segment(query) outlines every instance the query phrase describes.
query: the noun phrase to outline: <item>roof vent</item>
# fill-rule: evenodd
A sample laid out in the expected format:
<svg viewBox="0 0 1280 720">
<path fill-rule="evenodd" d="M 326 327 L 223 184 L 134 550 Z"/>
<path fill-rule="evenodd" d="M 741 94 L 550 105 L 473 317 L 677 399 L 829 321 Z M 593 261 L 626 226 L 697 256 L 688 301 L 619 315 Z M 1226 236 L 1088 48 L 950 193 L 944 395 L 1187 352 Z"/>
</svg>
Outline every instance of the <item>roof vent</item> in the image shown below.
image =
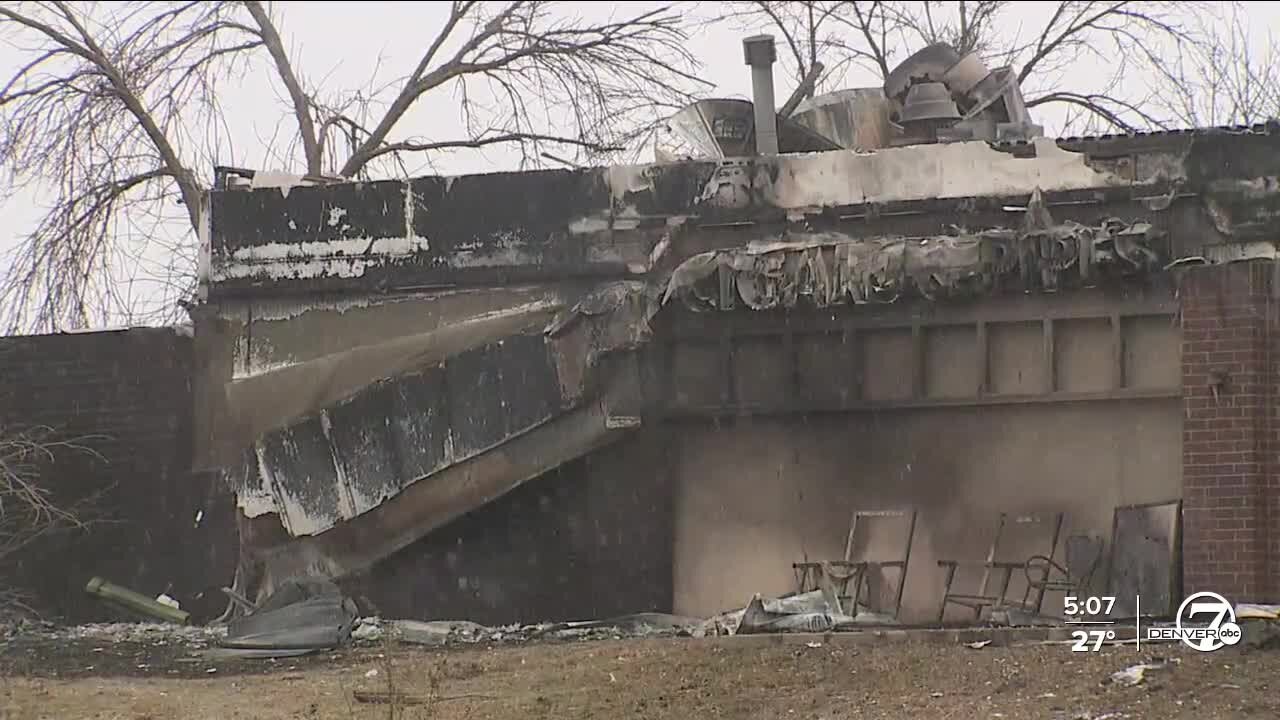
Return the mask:
<svg viewBox="0 0 1280 720">
<path fill-rule="evenodd" d="M 904 124 L 922 121 L 955 121 L 961 118 L 958 108 L 946 86 L 939 82 L 923 82 L 912 85 L 907 93 L 900 116 L 900 122 Z"/>
</svg>

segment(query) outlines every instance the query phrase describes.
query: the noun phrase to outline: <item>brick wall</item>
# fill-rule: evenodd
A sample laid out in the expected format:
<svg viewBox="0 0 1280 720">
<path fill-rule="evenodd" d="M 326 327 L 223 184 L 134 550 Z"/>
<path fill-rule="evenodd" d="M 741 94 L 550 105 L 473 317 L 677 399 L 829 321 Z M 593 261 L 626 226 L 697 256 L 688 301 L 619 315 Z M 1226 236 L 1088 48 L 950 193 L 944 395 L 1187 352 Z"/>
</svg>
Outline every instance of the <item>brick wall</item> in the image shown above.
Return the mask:
<svg viewBox="0 0 1280 720">
<path fill-rule="evenodd" d="M 1275 438 L 1276 387 L 1280 358 L 1273 350 L 1279 337 L 1273 292 L 1277 289 L 1274 262 L 1255 262 L 1194 268 L 1184 277 L 1180 290 L 1182 305 L 1182 357 L 1184 400 L 1183 474 L 1184 492 L 1183 538 L 1184 594 L 1212 590 L 1237 601 L 1275 601 L 1280 594 L 1280 534 L 1271 530 L 1280 500 L 1274 454 L 1280 447 Z"/>
<path fill-rule="evenodd" d="M 0 338 L 0 432 L 16 432 L 41 425 L 89 450 L 58 450 L 40 478 L 59 503 L 66 505 L 98 493 L 94 508 L 103 521 L 90 529 L 59 536 L 25 551 L 5 569 L 6 581 L 36 592 L 43 610 L 74 620 L 103 619 L 104 609 L 82 592 L 85 581 L 96 574 L 153 596 L 166 591 L 198 614 L 226 604 L 216 587 L 229 581 L 236 551 L 230 500 L 210 477 L 190 474 L 192 402 L 190 383 L 193 355 L 191 338 L 166 327 L 119 331 Z"/>
</svg>

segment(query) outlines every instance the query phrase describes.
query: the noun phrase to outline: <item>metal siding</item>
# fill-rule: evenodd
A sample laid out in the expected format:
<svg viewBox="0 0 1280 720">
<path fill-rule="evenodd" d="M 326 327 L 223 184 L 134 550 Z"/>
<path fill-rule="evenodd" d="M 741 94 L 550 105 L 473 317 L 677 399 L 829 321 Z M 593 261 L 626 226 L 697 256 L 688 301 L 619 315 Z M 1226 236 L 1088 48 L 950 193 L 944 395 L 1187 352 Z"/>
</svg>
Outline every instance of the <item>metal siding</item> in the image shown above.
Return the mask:
<svg viewBox="0 0 1280 720">
<path fill-rule="evenodd" d="M 369 391 L 335 407 L 328 411 L 330 423 L 329 437 L 334 449 L 334 454 L 342 468 L 352 501 L 354 514 L 362 513 L 399 493 L 402 481 L 394 439 L 389 427 L 392 419 L 393 391 L 390 383 L 380 383 Z"/>
</svg>

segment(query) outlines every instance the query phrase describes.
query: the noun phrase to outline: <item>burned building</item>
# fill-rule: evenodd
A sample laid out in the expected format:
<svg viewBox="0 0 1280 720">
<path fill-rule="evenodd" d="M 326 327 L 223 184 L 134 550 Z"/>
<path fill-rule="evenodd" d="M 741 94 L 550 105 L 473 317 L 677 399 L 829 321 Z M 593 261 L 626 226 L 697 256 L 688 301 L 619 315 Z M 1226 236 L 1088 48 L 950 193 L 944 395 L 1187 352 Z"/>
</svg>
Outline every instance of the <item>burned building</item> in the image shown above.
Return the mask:
<svg viewBox="0 0 1280 720">
<path fill-rule="evenodd" d="M 1029 119 L 1011 73 L 934 46 L 914 55 L 883 89 L 819 96 L 778 117 L 738 103 L 702 103 L 677 116 L 655 164 L 319 184 L 264 174 L 225 177 L 209 195 L 195 323 L 197 467 L 222 472 L 236 494 L 243 559 L 240 586 L 259 593 L 296 574 L 344 578 L 388 614 L 501 621 L 659 610 L 702 616 L 793 588 L 795 563 L 841 557 L 854 510 L 911 506 L 919 515 L 903 605 L 904 618 L 932 618 L 945 578 L 937 559 L 983 560 L 999 513 L 1064 512 L 1063 536 L 1111 539 L 1115 507 L 1180 501 L 1184 585 L 1252 601 L 1280 594 L 1280 550 L 1268 526 L 1279 505 L 1273 466 L 1276 212 L 1280 212 L 1280 125 L 1050 140 Z M 760 134 L 776 138 L 778 152 L 755 152 Z"/>
</svg>

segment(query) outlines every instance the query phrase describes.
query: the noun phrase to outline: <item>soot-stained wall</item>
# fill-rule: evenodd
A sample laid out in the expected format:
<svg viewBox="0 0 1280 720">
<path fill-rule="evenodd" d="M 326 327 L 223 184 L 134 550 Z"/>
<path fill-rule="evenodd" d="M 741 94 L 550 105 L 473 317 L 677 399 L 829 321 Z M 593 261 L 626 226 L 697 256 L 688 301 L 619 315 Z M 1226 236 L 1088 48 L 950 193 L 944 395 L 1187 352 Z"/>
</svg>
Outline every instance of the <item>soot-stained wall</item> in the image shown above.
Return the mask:
<svg viewBox="0 0 1280 720">
<path fill-rule="evenodd" d="M 723 394 L 765 407 L 777 407 L 778 377 L 797 376 L 798 397 L 848 392 L 846 376 L 857 376 L 858 398 L 842 403 L 855 411 L 682 420 L 676 431 L 675 613 L 701 616 L 743 606 L 755 592 L 775 596 L 795 589 L 792 562 L 840 559 L 853 511 L 914 507 L 919 514 L 903 605 L 904 622 L 935 621 L 944 584 L 940 558 L 979 565 L 985 558 L 999 513 L 1066 512 L 1063 535 L 1082 534 L 1109 539 L 1115 506 L 1178 500 L 1182 493 L 1182 415 L 1179 328 L 1169 314 L 1123 317 L 1118 322 L 1092 316 L 1085 299 L 1064 295 L 1041 302 L 1033 313 L 996 319 L 995 307 L 974 306 L 980 325 L 925 326 L 914 337 L 910 329 L 858 330 L 846 344 L 836 338 L 818 346 L 828 371 L 802 359 L 784 374 L 786 345 L 766 336 L 739 343 L 732 364 L 736 388 L 716 387 L 717 369 L 730 366 L 704 349 L 701 355 L 676 350 L 674 398 L 689 414 Z M 1011 555 L 997 560 L 1020 560 L 1047 550 L 1048 535 L 1006 534 Z M 877 551 L 900 551 L 901 529 L 882 519 L 871 526 Z M 980 570 L 959 573 L 955 591 L 976 593 Z M 1044 610 L 1060 611 L 1061 597 L 1050 597 Z"/>
<path fill-rule="evenodd" d="M 672 599 L 672 495 L 666 449 L 671 443 L 662 431 L 648 430 L 565 465 L 460 518 L 374 567 L 354 588 L 384 617 L 428 619 L 465 619 L 488 624 L 601 618 L 645 611 L 670 611 Z"/>
<path fill-rule="evenodd" d="M 226 605 L 217 588 L 230 580 L 237 551 L 231 498 L 214 476 L 191 473 L 192 338 L 170 328 L 0 338 L 0 434 L 12 437 L 31 428 L 48 427 L 50 440 L 72 442 L 76 449 L 56 448 L 39 479 L 56 503 L 66 508 L 95 495 L 82 517 L 95 521 L 85 529 L 54 536 L 27 548 L 11 559 L 7 581 L 37 594 L 38 607 L 71 620 L 105 619 L 105 610 L 82 589 L 94 574 L 152 596 L 165 591 L 198 617 Z"/>
<path fill-rule="evenodd" d="M 791 562 L 840 558 L 853 510 L 913 506 L 920 512 L 902 609 L 905 622 L 934 621 L 941 597 L 943 574 L 936 560 L 951 559 L 973 564 L 984 561 L 999 512 L 1066 512 L 1065 532 L 1109 537 L 1114 506 L 1179 498 L 1181 417 L 1176 399 L 1116 403 L 1037 405 L 890 411 L 854 415 L 743 422 L 733 426 L 687 425 L 680 434 L 676 509 L 675 613 L 702 616 L 744 605 L 756 591 L 768 597 L 795 589 Z M 883 560 L 898 550 L 899 527 L 883 520 L 873 540 Z M 957 576 L 957 591 L 974 592 L 980 578 L 971 571 Z M 1009 538 L 1021 559 L 1048 548 Z M 1045 610 L 1056 611 L 1062 603 L 1050 600 Z"/>
</svg>

